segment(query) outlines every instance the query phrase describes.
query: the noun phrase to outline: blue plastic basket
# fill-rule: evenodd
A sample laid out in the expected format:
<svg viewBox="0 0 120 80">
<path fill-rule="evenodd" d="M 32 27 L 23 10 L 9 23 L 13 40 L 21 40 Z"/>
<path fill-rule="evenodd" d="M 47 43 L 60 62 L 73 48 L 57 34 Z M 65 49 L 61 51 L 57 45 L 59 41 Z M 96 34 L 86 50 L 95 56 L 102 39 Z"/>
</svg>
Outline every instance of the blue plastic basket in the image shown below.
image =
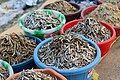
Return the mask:
<svg viewBox="0 0 120 80">
<path fill-rule="evenodd" d="M 13 64 L 12 66 L 14 73 L 16 73 L 22 71 L 24 69 L 30 69 L 36 66 L 34 62 L 33 58 L 31 58 L 23 62 L 17 64 Z M 22 35 L 24 36 L 37 41 L 35 42 L 38 44 L 43 41 L 38 38 L 33 36 L 27 35 Z"/>
<path fill-rule="evenodd" d="M 96 49 L 96 54 L 97 52 L 95 60 L 91 63 L 86 66 L 85 66 L 81 68 L 74 69 L 68 70 L 63 70 L 59 69 L 54 66 L 48 66 L 43 63 L 39 60 L 38 54 L 38 50 L 44 45 L 51 41 L 53 38 L 52 37 L 47 39 L 43 41 L 36 47 L 34 51 L 34 55 L 33 58 L 36 64 L 39 68 L 44 68 L 42 69 L 47 68 L 51 68 L 55 70 L 66 77 L 68 80 L 91 80 L 92 74 L 91 70 L 99 63 L 101 57 L 101 53 L 99 47 L 92 41 L 86 38 L 79 34 L 75 34 L 79 36 L 84 40 L 86 41 L 91 45 L 93 45 Z"/>
</svg>

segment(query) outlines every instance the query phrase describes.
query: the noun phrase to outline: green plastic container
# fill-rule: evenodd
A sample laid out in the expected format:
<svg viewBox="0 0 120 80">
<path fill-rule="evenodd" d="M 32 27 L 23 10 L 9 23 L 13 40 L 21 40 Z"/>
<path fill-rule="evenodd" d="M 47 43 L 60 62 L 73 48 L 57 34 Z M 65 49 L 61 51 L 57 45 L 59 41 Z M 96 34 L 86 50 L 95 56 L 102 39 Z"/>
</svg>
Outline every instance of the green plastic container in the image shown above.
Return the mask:
<svg viewBox="0 0 120 80">
<path fill-rule="evenodd" d="M 4 61 L 0 59 L 0 65 L 1 63 L 3 67 L 8 70 L 9 74 L 9 77 L 13 75 L 14 73 L 12 68 L 10 64 L 5 61 Z"/>
<path fill-rule="evenodd" d="M 25 17 L 32 13 L 33 11 L 27 13 L 23 15 L 23 16 L 19 18 L 18 23 L 19 26 L 25 33 L 39 37 L 40 37 L 44 38 L 45 36 L 46 35 L 47 35 L 57 32 L 62 28 L 60 27 L 63 27 L 66 22 L 66 20 L 65 16 L 61 13 L 57 11 L 53 10 L 44 9 L 42 10 L 37 10 L 35 11 L 44 12 L 50 14 L 50 15 L 54 15 L 59 19 L 61 23 L 57 26 L 55 28 L 44 30 L 32 30 L 27 28 L 23 26 L 23 24 Z"/>
</svg>

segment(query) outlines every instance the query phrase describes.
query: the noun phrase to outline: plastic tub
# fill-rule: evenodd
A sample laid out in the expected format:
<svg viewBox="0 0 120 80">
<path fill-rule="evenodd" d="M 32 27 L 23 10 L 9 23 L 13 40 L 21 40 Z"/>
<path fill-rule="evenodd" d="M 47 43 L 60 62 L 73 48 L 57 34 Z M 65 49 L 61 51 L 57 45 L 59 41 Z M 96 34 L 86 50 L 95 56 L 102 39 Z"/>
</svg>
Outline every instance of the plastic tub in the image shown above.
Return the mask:
<svg viewBox="0 0 120 80">
<path fill-rule="evenodd" d="M 9 64 L 5 61 L 0 59 L 0 65 L 1 63 L 3 67 L 8 70 L 9 74 L 9 77 L 13 75 L 14 73 L 12 68 L 10 64 Z"/>
<path fill-rule="evenodd" d="M 101 57 L 103 57 L 109 50 L 112 44 L 116 37 L 116 33 L 114 29 L 108 24 L 104 22 L 100 21 L 98 22 L 101 24 L 111 31 L 112 35 L 111 38 L 103 42 L 98 42 L 97 44 L 99 47 L 101 51 Z M 68 24 L 64 24 L 66 25 L 62 27 L 60 31 L 61 34 L 64 34 L 65 31 L 70 28 L 77 24 L 77 23 L 82 21 L 85 19 L 78 19 L 80 20 L 76 20 L 66 23 Z"/>
<path fill-rule="evenodd" d="M 65 15 L 66 19 L 67 22 L 77 19 L 80 17 L 81 10 L 79 5 L 75 3 L 69 2 L 71 5 L 78 9 L 76 12 L 68 14 Z"/>
<path fill-rule="evenodd" d="M 85 66 L 81 68 L 74 69 L 68 70 L 63 70 L 59 69 L 54 66 L 48 66 L 41 62 L 38 57 L 38 51 L 42 46 L 46 44 L 54 38 L 52 37 L 47 39 L 43 41 L 35 48 L 34 53 L 34 57 L 33 57 L 36 64 L 39 68 L 51 68 L 55 70 L 59 73 L 63 75 L 69 80 L 91 80 L 92 70 L 99 62 L 100 61 L 101 53 L 99 47 L 92 41 L 86 38 L 79 34 L 75 34 L 77 35 L 82 38 L 82 39 L 86 41 L 91 45 L 93 45 L 96 49 L 96 57 L 94 61 L 86 66 Z"/>
<path fill-rule="evenodd" d="M 98 6 L 92 6 L 90 7 L 89 7 L 85 9 L 81 12 L 81 18 L 83 18 L 84 19 L 86 15 L 87 15 L 91 12 L 95 10 L 97 7 Z M 114 30 L 115 28 L 116 34 L 117 37 L 120 36 L 120 26 L 113 26 Z"/>
<path fill-rule="evenodd" d="M 13 64 L 12 67 L 15 73 L 22 71 L 24 69 L 30 69 L 36 66 L 34 62 L 33 58 L 31 58 L 23 62 L 17 64 Z M 39 38 L 33 36 L 25 35 L 23 36 L 28 37 L 31 39 L 34 39 L 35 40 L 36 38 L 36 42 L 38 45 L 41 41 L 42 42 Z"/>
<path fill-rule="evenodd" d="M 25 14 L 21 17 L 19 18 L 18 23 L 19 26 L 24 32 L 29 34 L 32 35 L 39 37 L 42 37 L 40 38 L 44 39 L 44 35 L 53 33 L 54 32 L 59 31 L 61 27 L 63 27 L 66 22 L 65 16 L 61 13 L 57 11 L 51 10 L 46 10 L 48 9 L 44 10 L 46 9 L 42 10 L 35 10 L 39 12 L 44 12 L 50 14 L 54 14 L 61 22 L 59 25 L 54 28 L 45 30 L 32 30 L 25 27 L 23 25 L 24 18 L 28 15 L 32 13 L 30 12 L 29 12 Z"/>
<path fill-rule="evenodd" d="M 59 80 L 67 80 L 65 77 L 55 71 L 51 69 L 47 68 L 48 69 L 34 69 L 34 71 L 38 72 L 42 72 L 46 74 L 50 74 L 50 75 L 55 77 Z M 21 73 L 17 73 L 7 79 L 8 80 L 13 80 L 13 78 L 15 78 L 19 76 L 20 74 Z"/>
<path fill-rule="evenodd" d="M 78 19 L 80 16 L 81 10 L 79 5 L 75 3 L 69 2 L 71 5 L 78 9 L 77 11 L 73 13 L 65 14 L 66 20 L 68 22 L 72 20 Z M 45 6 L 44 5 L 44 9 L 47 9 L 45 7 L 49 5 L 49 4 Z"/>
</svg>

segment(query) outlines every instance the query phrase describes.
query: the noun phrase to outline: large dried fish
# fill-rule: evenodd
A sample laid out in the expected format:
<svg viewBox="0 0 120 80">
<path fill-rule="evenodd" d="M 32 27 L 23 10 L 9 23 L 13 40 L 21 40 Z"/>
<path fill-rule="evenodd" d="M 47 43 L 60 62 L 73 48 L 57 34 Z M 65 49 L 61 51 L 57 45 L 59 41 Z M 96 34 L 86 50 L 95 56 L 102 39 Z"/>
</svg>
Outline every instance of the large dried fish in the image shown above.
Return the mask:
<svg viewBox="0 0 120 80">
<path fill-rule="evenodd" d="M 10 64 L 13 65 L 11 64 L 16 64 L 24 61 L 28 59 L 32 58 L 33 52 L 35 48 L 37 45 L 36 40 L 30 39 L 24 36 L 21 36 L 14 33 L 10 34 L 6 34 L 5 36 L 0 37 L 0 44 L 1 42 L 0 47 L 0 59 L 2 59 L 6 61 Z"/>
</svg>

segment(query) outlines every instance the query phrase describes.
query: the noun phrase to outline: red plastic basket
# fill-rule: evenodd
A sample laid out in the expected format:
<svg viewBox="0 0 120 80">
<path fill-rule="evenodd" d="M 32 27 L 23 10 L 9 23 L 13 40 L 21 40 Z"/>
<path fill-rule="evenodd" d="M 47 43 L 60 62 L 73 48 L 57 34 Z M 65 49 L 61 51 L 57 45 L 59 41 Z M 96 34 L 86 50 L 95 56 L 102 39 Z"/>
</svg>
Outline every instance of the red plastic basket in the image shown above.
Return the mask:
<svg viewBox="0 0 120 80">
<path fill-rule="evenodd" d="M 85 9 L 81 12 L 81 18 L 83 18 L 84 19 L 86 15 L 87 15 L 91 12 L 95 10 L 97 7 L 98 6 L 91 6 Z M 116 34 L 117 37 L 120 36 L 120 26 L 113 26 L 114 30 L 115 28 Z"/>
<path fill-rule="evenodd" d="M 108 24 L 104 22 L 100 21 L 99 22 L 99 23 L 106 27 L 106 28 L 110 30 L 112 35 L 111 38 L 103 42 L 98 42 L 97 44 L 99 47 L 101 51 L 101 57 L 103 57 L 106 53 L 107 55 L 108 50 L 109 52 L 110 47 L 115 39 L 116 37 L 116 33 L 113 27 L 112 27 Z M 74 20 L 67 23 L 61 28 L 60 33 L 60 34 L 64 34 L 64 33 L 67 29 L 71 28 L 79 22 L 83 21 L 85 19 L 80 19 L 78 20 Z"/>
</svg>

